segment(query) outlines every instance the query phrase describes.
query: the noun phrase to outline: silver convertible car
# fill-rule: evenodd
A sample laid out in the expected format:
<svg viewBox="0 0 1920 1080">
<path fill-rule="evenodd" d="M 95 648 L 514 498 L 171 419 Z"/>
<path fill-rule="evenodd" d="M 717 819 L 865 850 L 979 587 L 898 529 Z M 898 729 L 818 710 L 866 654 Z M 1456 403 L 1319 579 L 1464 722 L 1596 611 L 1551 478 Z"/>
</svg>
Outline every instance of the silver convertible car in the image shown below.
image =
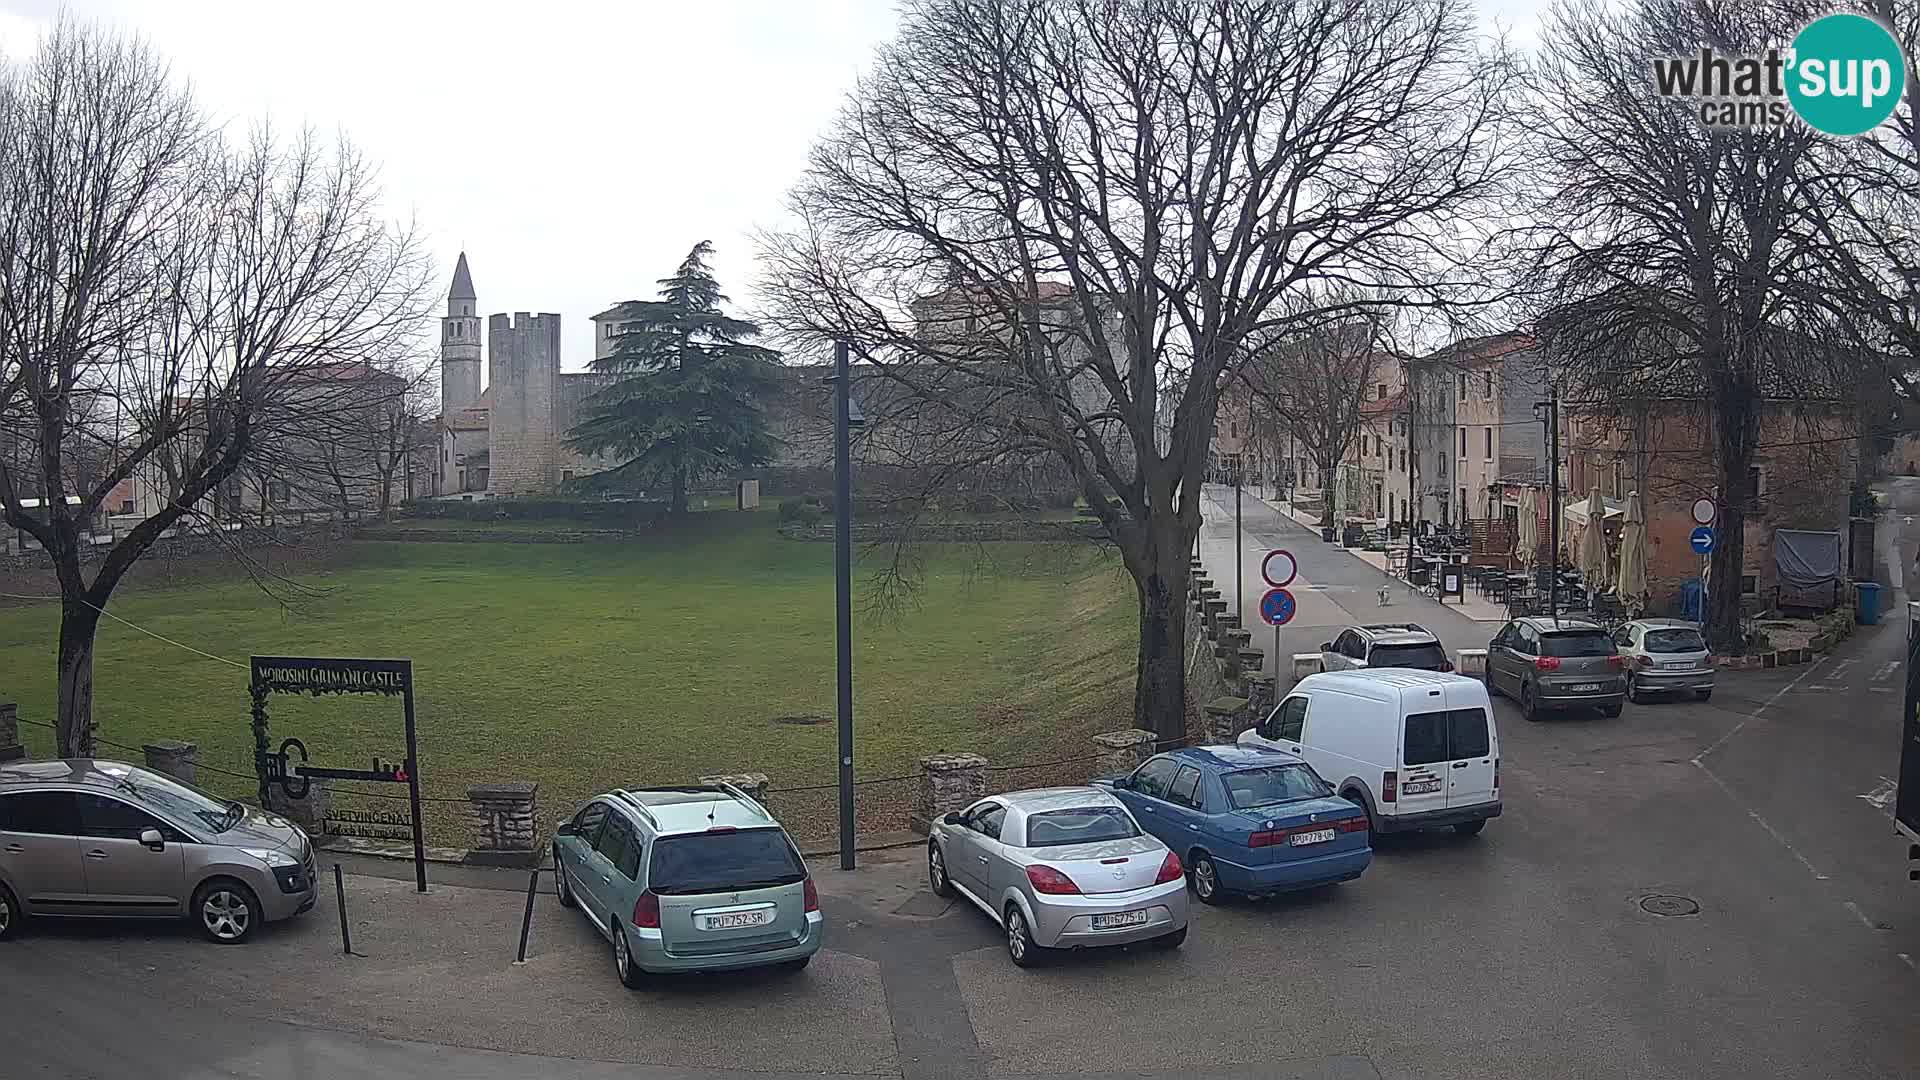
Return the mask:
<svg viewBox="0 0 1920 1080">
<path fill-rule="evenodd" d="M 1126 944 L 1150 940 L 1157 946 L 1176 949 L 1184 940 L 1189 917 L 1184 869 L 1177 855 L 1140 828 L 1125 806 L 1111 793 L 1089 787 L 1065 787 L 1015 792 L 986 798 L 931 825 L 928 849 L 929 883 L 935 894 L 948 898 L 958 891 L 1005 928 L 1009 957 L 1022 968 L 1043 962 L 1053 950 Z"/>
</svg>

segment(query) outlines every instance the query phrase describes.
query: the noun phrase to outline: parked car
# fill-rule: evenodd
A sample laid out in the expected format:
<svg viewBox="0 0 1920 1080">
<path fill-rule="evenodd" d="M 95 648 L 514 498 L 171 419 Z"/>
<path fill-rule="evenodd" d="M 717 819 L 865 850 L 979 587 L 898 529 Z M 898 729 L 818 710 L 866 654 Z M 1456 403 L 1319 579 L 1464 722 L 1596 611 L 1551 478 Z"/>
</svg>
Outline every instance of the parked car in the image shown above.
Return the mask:
<svg viewBox="0 0 1920 1080">
<path fill-rule="evenodd" d="M 1352 802 L 1336 797 L 1333 788 L 1299 757 L 1259 746 L 1183 748 L 1153 757 L 1127 776 L 1095 783 L 1110 787 L 1147 831 L 1174 850 L 1185 865 L 1193 894 L 1204 903 L 1217 903 L 1229 894 L 1264 894 L 1320 887 L 1359 878 L 1372 860 L 1366 813 Z"/>
<path fill-rule="evenodd" d="M 1630 701 L 1639 702 L 1652 695 L 1691 695 L 1702 701 L 1710 699 L 1715 683 L 1715 670 L 1708 647 L 1696 623 L 1675 619 L 1656 618 L 1630 621 L 1615 630 L 1613 641 L 1627 668 L 1627 695 Z"/>
<path fill-rule="evenodd" d="M 1478 834 L 1488 820 L 1503 813 L 1499 784 L 1499 738 L 1486 689 L 1478 680 L 1454 674 L 1390 669 L 1312 674 L 1299 681 L 1258 726 L 1239 735 L 1239 745 L 1272 748 L 1301 759 L 1332 784 L 1339 797 L 1364 808 L 1372 834 L 1448 826 L 1463 835 Z"/>
<path fill-rule="evenodd" d="M 1490 691 L 1516 699 L 1528 721 L 1538 721 L 1546 710 L 1580 707 L 1595 708 L 1610 718 L 1620 716 L 1627 694 L 1626 666 L 1612 639 L 1602 627 L 1585 620 L 1565 617 L 1527 616 L 1508 623 L 1489 643 L 1486 680 Z"/>
<path fill-rule="evenodd" d="M 1349 627 L 1321 646 L 1322 671 L 1334 671 L 1373 668 L 1400 668 L 1446 672 L 1454 670 L 1443 646 L 1434 635 L 1417 623 L 1389 623 Z"/>
<path fill-rule="evenodd" d="M 927 850 L 929 885 L 937 896 L 961 894 L 1005 929 L 1009 958 L 1024 968 L 1045 961 L 1054 950 L 1149 942 L 1164 948 L 1178 948 L 1186 938 L 1188 913 L 1183 866 L 1178 856 L 1159 840 L 1145 832 L 1112 791 L 1091 787 L 1064 787 L 1023 791 L 989 797 L 932 824 Z"/>
<path fill-rule="evenodd" d="M 793 841 L 765 807 L 730 784 L 616 790 L 593 798 L 555 832 L 553 853 L 560 904 L 582 909 L 593 926 L 611 942 L 615 974 L 629 987 L 641 986 L 648 974 L 777 966 L 803 969 L 822 944 L 823 924 L 815 885 Z"/>
<path fill-rule="evenodd" d="M 187 918 L 212 942 L 232 945 L 248 940 L 262 923 L 288 918 L 311 909 L 315 902 L 313 857 L 309 839 L 296 824 L 142 768 L 109 760 L 69 759 L 0 764 L 0 939 L 16 933 L 28 916 Z"/>
</svg>

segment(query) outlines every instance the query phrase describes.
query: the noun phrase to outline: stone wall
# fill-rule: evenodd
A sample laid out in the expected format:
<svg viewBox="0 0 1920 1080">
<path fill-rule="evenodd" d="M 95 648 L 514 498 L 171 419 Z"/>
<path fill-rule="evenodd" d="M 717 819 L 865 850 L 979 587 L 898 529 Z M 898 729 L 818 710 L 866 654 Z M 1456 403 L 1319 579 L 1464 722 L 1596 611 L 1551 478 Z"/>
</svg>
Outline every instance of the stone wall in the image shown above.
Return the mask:
<svg viewBox="0 0 1920 1080">
<path fill-rule="evenodd" d="M 574 544 L 601 542 L 620 542 L 632 540 L 635 534 L 631 531 L 600 529 L 563 529 L 534 531 L 516 530 L 407 528 L 403 527 L 373 527 L 361 530 L 356 534 L 358 539 L 377 541 L 452 543 Z"/>
<path fill-rule="evenodd" d="M 559 482 L 558 446 L 555 401 L 559 363 L 561 326 L 559 314 L 518 312 L 511 316 L 496 314 L 490 318 L 488 341 L 491 407 L 489 413 L 489 491 L 493 494 L 543 494 L 555 491 Z"/>
<path fill-rule="evenodd" d="M 1082 520 L 1054 522 L 1013 520 L 997 521 L 924 523 L 913 525 L 909 535 L 902 524 L 887 522 L 863 522 L 856 520 L 852 528 L 853 542 L 862 544 L 890 542 L 905 538 L 928 543 L 952 542 L 959 543 L 992 542 L 1102 541 L 1106 539 L 1105 527 L 1096 521 Z M 830 515 L 815 526 L 790 523 L 779 526 L 780 534 L 788 539 L 813 542 L 836 540 L 835 524 Z"/>
</svg>

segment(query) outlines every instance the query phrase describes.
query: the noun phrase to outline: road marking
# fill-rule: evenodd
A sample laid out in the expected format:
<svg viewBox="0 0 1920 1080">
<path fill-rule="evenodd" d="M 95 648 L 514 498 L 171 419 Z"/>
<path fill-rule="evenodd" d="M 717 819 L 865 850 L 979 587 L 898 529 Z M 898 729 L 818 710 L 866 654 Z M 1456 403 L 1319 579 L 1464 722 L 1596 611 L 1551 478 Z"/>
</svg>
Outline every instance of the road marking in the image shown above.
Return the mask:
<svg viewBox="0 0 1920 1080">
<path fill-rule="evenodd" d="M 1693 763 L 1697 766 L 1734 801 L 1744 809 L 1750 818 L 1758 824 L 1811 873 L 1816 880 L 1824 881 L 1828 880 L 1828 876 L 1819 872 L 1810 861 L 1795 848 L 1790 841 L 1754 810 L 1746 807 L 1728 785 L 1696 759 Z"/>
<path fill-rule="evenodd" d="M 1846 669 L 1859 661 L 1849 658 L 1835 660 L 1832 668 L 1830 669 L 1829 674 L 1839 678 L 1844 678 L 1843 674 Z"/>
<path fill-rule="evenodd" d="M 1901 662 L 1897 661 L 1885 663 L 1872 679 L 1873 682 L 1886 682 L 1901 667 Z"/>
<path fill-rule="evenodd" d="M 1825 661 L 1816 661 L 1756 708 L 1719 739 L 1691 759 L 1691 763 L 1704 769 L 1703 759 L 1725 744 L 1749 723 L 1791 691 L 1802 681 L 1819 669 Z"/>
<path fill-rule="evenodd" d="M 1878 694 L 1892 693 L 1896 691 L 1892 688 L 1884 687 L 1869 687 L 1870 692 Z"/>
<path fill-rule="evenodd" d="M 1881 777 L 1878 785 L 1869 792 L 1857 795 L 1855 797 L 1867 802 L 1883 813 L 1891 815 L 1891 805 L 1895 799 L 1897 788 L 1896 782 L 1886 777 Z"/>
<path fill-rule="evenodd" d="M 1851 911 L 1864 926 L 1870 930 L 1876 930 L 1880 929 L 1873 921 L 1868 918 L 1855 902 L 1850 900 L 1844 902 L 1844 906 Z"/>
<path fill-rule="evenodd" d="M 1915 961 L 1908 953 L 1897 953 L 1896 956 L 1911 969 L 1920 971 L 1920 967 L 1916 967 Z"/>
<path fill-rule="evenodd" d="M 1841 686 L 1821 684 L 1810 684 L 1802 689 L 1809 692 L 1830 692 L 1841 691 L 1847 688 Z"/>
</svg>

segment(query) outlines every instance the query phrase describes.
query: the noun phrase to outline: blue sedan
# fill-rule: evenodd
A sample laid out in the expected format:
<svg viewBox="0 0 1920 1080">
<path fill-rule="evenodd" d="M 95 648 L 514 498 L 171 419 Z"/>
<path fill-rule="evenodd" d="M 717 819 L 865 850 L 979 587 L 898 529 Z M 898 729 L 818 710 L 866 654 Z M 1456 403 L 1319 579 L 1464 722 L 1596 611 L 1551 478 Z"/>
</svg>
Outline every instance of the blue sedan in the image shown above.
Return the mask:
<svg viewBox="0 0 1920 1080">
<path fill-rule="evenodd" d="M 1186 862 L 1191 889 L 1201 902 L 1216 903 L 1229 893 L 1263 894 L 1312 888 L 1359 878 L 1371 861 L 1366 811 L 1336 794 L 1310 766 L 1290 755 L 1258 747 L 1220 746 L 1177 749 L 1151 758 L 1128 776 L 1094 781 L 1114 791 L 1148 833 L 1162 841 Z"/>
</svg>

